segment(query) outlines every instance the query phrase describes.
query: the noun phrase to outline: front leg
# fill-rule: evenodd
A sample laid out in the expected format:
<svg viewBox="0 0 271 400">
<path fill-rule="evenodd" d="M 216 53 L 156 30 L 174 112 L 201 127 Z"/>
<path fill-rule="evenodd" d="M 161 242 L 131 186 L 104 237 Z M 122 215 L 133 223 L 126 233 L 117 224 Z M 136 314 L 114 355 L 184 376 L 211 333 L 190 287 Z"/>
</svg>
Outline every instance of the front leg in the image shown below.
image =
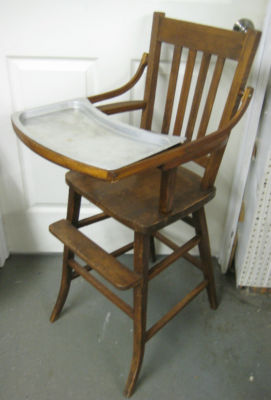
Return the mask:
<svg viewBox="0 0 271 400">
<path fill-rule="evenodd" d="M 54 322 L 58 317 L 65 303 L 70 287 L 72 276 L 72 270 L 68 264 L 69 260 L 74 258 L 74 254 L 70 251 L 68 247 L 64 246 L 63 258 L 62 275 L 60 287 L 58 296 L 50 318 L 50 322 Z M 67 220 L 71 222 L 75 225 L 78 221 L 80 210 L 81 200 L 81 196 L 72 189 L 70 187 L 69 194 L 67 213 Z"/>
<path fill-rule="evenodd" d="M 148 282 L 148 266 L 150 243 L 149 236 L 139 233 L 135 233 L 134 258 L 134 271 L 142 276 L 142 278 L 139 285 L 134 288 L 134 331 L 133 356 L 129 375 L 127 381 L 124 394 L 128 397 L 132 396 L 140 370 L 144 354 L 146 339 L 145 335 L 146 331 L 147 298 Z"/>
</svg>

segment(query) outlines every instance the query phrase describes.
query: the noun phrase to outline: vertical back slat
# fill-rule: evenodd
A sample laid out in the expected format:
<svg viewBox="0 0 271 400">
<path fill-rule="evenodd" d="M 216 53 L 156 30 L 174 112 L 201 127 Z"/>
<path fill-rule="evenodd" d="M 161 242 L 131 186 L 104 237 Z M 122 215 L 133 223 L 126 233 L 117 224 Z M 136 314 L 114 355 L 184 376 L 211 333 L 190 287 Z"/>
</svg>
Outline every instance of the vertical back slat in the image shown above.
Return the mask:
<svg viewBox="0 0 271 400">
<path fill-rule="evenodd" d="M 152 30 L 149 56 L 148 63 L 148 67 L 145 86 L 144 99 L 146 103 L 146 106 L 142 113 L 141 122 L 140 127 L 144 129 L 151 130 L 152 121 L 157 81 L 159 67 L 159 63 L 161 50 L 161 43 L 158 39 L 158 35 L 159 29 L 160 24 L 165 15 L 164 13 L 154 13 L 153 23 Z"/>
<path fill-rule="evenodd" d="M 217 60 L 214 71 L 208 94 L 203 112 L 197 136 L 197 138 L 199 138 L 205 135 L 208 125 L 211 114 L 215 99 L 218 87 L 222 73 L 225 62 L 225 58 L 221 57 L 218 57 Z"/>
<path fill-rule="evenodd" d="M 249 30 L 246 34 L 243 46 L 230 90 L 219 126 L 222 127 L 232 116 L 237 110 L 239 105 L 241 96 L 247 81 L 248 76 L 257 48 L 260 38 L 260 32 Z M 218 171 L 225 149 L 224 147 L 211 156 L 202 180 L 202 186 L 204 189 L 212 186 L 216 178 Z"/>
<path fill-rule="evenodd" d="M 188 141 L 194 139 L 196 129 L 197 140 L 206 135 L 210 120 L 215 108 L 219 85 L 224 89 L 222 77 L 226 60 L 233 60 L 237 62 L 230 88 L 224 103 L 224 107 L 220 105 L 222 116 L 218 127 L 223 127 L 236 111 L 238 107 L 241 93 L 244 88 L 260 37 L 259 32 L 249 30 L 245 33 L 237 32 L 166 18 L 163 13 L 154 13 L 153 25 L 148 63 L 148 69 L 144 95 L 145 107 L 142 112 L 141 127 L 147 130 L 151 129 L 157 84 L 161 49 L 161 44 L 174 45 L 174 50 L 165 103 L 162 126 L 162 133 L 169 133 L 171 122 L 175 109 L 176 88 L 178 84 L 180 71 L 184 48 L 188 50 L 186 65 L 182 71 L 182 81 L 179 98 L 176 99 L 177 107 L 176 117 L 173 123 L 173 135 L 180 135 L 181 131 L 185 132 Z M 213 185 L 224 153 L 224 148 L 219 147 L 216 151 L 194 160 L 205 169 L 201 182 L 202 188 L 206 189 Z M 161 193 L 161 210 L 168 211 L 172 205 L 175 177 L 175 170 L 171 174 L 162 174 Z M 195 65 L 198 52 L 203 54 L 200 67 L 195 69 Z M 212 57 L 216 57 L 216 62 L 211 75 L 210 66 Z M 185 121 L 189 121 L 184 130 L 183 126 Z M 188 104 L 192 106 L 187 111 Z M 174 168 L 174 162 L 169 168 Z"/>
<path fill-rule="evenodd" d="M 242 96 L 242 92 L 246 84 L 252 61 L 253 61 L 257 48 L 260 38 L 260 33 L 253 30 L 249 30 L 246 34 L 244 43 L 242 51 L 238 63 L 232 83 L 231 87 L 226 103 L 222 117 L 220 123 L 220 127 L 228 121 L 238 108 L 240 100 Z"/>
<path fill-rule="evenodd" d="M 182 49 L 182 47 L 177 45 L 174 47 L 174 51 L 172 61 L 171 70 L 168 87 L 167 95 L 163 120 L 162 127 L 162 133 L 163 133 L 167 134 L 169 131 L 171 119 L 174 100 L 175 97 L 176 87 L 178 76 L 181 57 Z"/>
<path fill-rule="evenodd" d="M 201 64 L 199 72 L 196 86 L 190 113 L 185 135 L 189 142 L 192 138 L 195 125 L 202 96 L 205 83 L 206 79 L 211 58 L 211 55 L 209 54 L 204 53 L 202 57 Z"/>
<path fill-rule="evenodd" d="M 189 51 L 187 63 L 182 86 L 180 98 L 177 111 L 175 123 L 173 131 L 173 135 L 179 135 L 181 131 L 183 123 L 186 108 L 190 87 L 196 58 L 197 52 L 196 50 L 192 49 L 189 50 Z"/>
</svg>

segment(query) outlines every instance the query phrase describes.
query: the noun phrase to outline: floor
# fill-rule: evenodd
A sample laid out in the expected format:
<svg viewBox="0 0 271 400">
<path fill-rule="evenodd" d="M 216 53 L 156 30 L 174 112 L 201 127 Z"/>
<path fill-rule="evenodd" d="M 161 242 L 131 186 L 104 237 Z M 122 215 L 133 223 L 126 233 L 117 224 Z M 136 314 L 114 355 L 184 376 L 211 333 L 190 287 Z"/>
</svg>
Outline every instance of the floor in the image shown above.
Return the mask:
<svg viewBox="0 0 271 400">
<path fill-rule="evenodd" d="M 49 323 L 48 319 L 57 294 L 60 275 L 61 256 L 37 256 L 13 255 L 6 263 L 5 267 L 0 270 L 0 295 L 1 313 L 0 336 L 0 400 L 110 400 L 121 399 L 130 363 L 132 340 L 132 324 L 130 319 L 80 278 L 74 280 L 67 302 L 60 319 L 53 324 Z M 235 289 L 234 276 L 221 276 L 216 267 L 216 277 L 220 306 L 216 312 L 209 308 L 206 294 L 202 293 L 148 343 L 137 389 L 132 398 L 136 400 L 170 399 L 175 400 L 271 400 L 271 363 L 271 295 L 252 294 L 245 290 Z M 178 301 L 181 296 L 200 281 L 200 273 L 184 261 L 179 261 L 150 283 L 149 326 Z M 131 265 L 132 256 L 124 256 L 123 261 Z M 129 292 L 124 297 L 129 301 Z"/>
</svg>

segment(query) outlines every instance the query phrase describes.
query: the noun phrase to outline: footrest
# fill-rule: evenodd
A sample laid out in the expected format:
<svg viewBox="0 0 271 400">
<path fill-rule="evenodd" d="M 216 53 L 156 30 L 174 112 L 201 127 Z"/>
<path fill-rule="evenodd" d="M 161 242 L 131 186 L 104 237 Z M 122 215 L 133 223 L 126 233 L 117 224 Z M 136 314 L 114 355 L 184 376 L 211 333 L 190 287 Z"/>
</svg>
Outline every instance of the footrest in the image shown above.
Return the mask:
<svg viewBox="0 0 271 400">
<path fill-rule="evenodd" d="M 88 238 L 76 228 L 67 220 L 60 220 L 50 225 L 49 228 L 50 232 L 66 245 L 69 249 L 83 260 L 92 268 L 113 285 L 119 289 L 124 290 L 134 287 L 140 282 L 140 276 L 127 268 L 111 255 L 106 252 L 100 247 Z"/>
</svg>

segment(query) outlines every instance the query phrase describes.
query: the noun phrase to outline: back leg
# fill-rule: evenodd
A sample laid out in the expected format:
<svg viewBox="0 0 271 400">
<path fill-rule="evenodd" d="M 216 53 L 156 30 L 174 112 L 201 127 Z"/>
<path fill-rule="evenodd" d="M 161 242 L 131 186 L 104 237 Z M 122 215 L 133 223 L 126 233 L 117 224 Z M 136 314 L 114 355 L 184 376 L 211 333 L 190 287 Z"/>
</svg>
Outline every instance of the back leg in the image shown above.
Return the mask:
<svg viewBox="0 0 271 400">
<path fill-rule="evenodd" d="M 54 322 L 58 317 L 65 303 L 70 287 L 72 275 L 72 269 L 69 267 L 68 262 L 69 260 L 74 258 L 74 254 L 70 251 L 68 247 L 64 246 L 63 257 L 62 275 L 60 287 L 57 299 L 50 318 L 50 322 Z M 80 209 L 81 200 L 81 196 L 72 189 L 70 187 L 69 193 L 67 213 L 67 220 L 71 222 L 75 226 L 78 221 Z"/>
<path fill-rule="evenodd" d="M 155 262 L 156 260 L 156 256 L 155 245 L 154 236 L 150 236 L 150 257 L 152 262 Z"/>
<path fill-rule="evenodd" d="M 216 309 L 218 305 L 217 300 L 213 270 L 211 255 L 210 249 L 209 236 L 204 209 L 203 207 L 193 214 L 196 229 L 196 233 L 201 237 L 199 245 L 199 250 L 203 268 L 203 272 L 205 277 L 208 281 L 207 291 L 210 305 L 212 309 Z"/>
</svg>

